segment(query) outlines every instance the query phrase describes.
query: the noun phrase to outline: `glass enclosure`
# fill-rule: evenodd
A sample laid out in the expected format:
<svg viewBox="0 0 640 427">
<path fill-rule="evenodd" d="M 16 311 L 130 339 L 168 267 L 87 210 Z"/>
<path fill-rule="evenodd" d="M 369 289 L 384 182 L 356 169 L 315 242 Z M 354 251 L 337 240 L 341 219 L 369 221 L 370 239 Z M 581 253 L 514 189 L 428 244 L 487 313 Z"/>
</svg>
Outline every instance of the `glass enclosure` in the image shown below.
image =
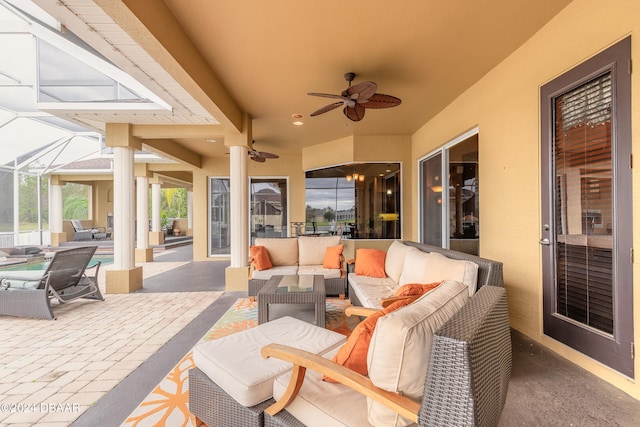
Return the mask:
<svg viewBox="0 0 640 427">
<path fill-rule="evenodd" d="M 306 172 L 306 233 L 318 235 L 327 234 L 340 234 L 343 238 L 364 239 L 401 239 L 400 163 L 355 163 Z"/>
</svg>

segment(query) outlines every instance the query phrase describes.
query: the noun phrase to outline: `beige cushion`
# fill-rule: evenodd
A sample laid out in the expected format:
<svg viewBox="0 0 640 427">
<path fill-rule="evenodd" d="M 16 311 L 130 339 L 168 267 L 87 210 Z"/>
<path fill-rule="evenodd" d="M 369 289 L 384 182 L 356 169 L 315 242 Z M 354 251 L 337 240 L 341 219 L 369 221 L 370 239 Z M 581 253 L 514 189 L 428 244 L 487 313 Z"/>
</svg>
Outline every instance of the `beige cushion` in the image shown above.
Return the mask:
<svg viewBox="0 0 640 427">
<path fill-rule="evenodd" d="M 387 252 L 385 262 L 385 271 L 388 277 L 398 283 L 402 272 L 405 259 L 405 257 L 409 251 L 416 251 L 420 252 L 418 249 L 404 244 L 399 241 L 393 241 Z"/>
<path fill-rule="evenodd" d="M 398 286 L 396 282 L 389 278 L 376 278 L 368 276 L 349 274 L 348 276 L 348 280 L 351 285 L 351 289 L 360 303 L 365 307 L 376 308 L 382 308 L 380 299 L 389 297 L 393 295 Z"/>
<path fill-rule="evenodd" d="M 447 279 L 455 280 L 464 283 L 468 288 L 470 297 L 475 293 L 477 285 L 478 269 L 478 265 L 471 261 L 451 259 L 440 253 L 432 252 L 427 259 L 425 270 L 424 282 L 419 283 L 432 283 Z"/>
<path fill-rule="evenodd" d="M 419 283 L 423 284 L 432 282 L 427 281 L 427 276 L 426 272 L 427 266 L 427 259 L 432 255 L 414 248 L 411 248 L 415 250 L 407 252 L 404 261 L 404 265 L 400 276 L 398 282 L 400 286 L 410 283 Z"/>
<path fill-rule="evenodd" d="M 261 348 L 270 343 L 277 343 L 296 347 L 317 354 L 323 354 L 339 347 L 347 341 L 344 335 L 325 329 L 291 317 L 283 317 L 249 329 L 214 340 L 203 342 L 195 346 L 193 352 L 194 363 L 201 370 L 215 383 L 242 405 L 249 407 L 264 401 L 272 396 L 274 379 L 291 369 L 291 364 L 275 358 L 263 359 L 260 354 Z"/>
<path fill-rule="evenodd" d="M 298 243 L 297 238 L 256 238 L 254 246 L 264 246 L 268 251 L 271 262 L 274 266 L 293 265 L 297 265 L 298 261 Z"/>
<path fill-rule="evenodd" d="M 324 260 L 325 254 L 328 247 L 336 246 L 340 244 L 341 238 L 340 236 L 325 236 L 321 237 L 311 236 L 300 236 L 298 239 L 298 247 L 299 265 L 322 265 Z"/>
<path fill-rule="evenodd" d="M 370 426 L 367 420 L 367 404 L 366 397 L 341 384 L 322 381 L 322 376 L 314 371 L 307 370 L 303 384 L 296 398 L 285 409 L 305 426 L 334 427 Z M 281 398 L 290 380 L 291 372 L 287 372 L 275 380 L 273 388 L 273 396 L 277 401 Z M 324 357 L 331 359 L 335 350 L 324 355 Z"/>
<path fill-rule="evenodd" d="M 430 357 L 433 335 L 445 322 L 467 302 L 469 298 L 467 286 L 457 281 L 448 280 L 413 303 L 379 318 L 369 347 L 368 360 L 369 377 L 375 386 L 389 391 L 399 393 L 420 402 L 424 392 L 424 384 Z M 405 426 L 411 423 L 385 407 L 368 399 L 368 420 L 376 426 Z"/>
<path fill-rule="evenodd" d="M 340 269 L 331 269 L 325 268 L 321 265 L 302 265 L 298 267 L 298 275 L 322 275 L 326 279 L 332 279 L 341 277 L 341 273 Z"/>
<path fill-rule="evenodd" d="M 269 280 L 273 275 L 296 275 L 298 272 L 298 266 L 294 265 L 287 265 L 283 266 L 275 266 L 269 269 L 263 270 L 253 270 L 251 279 L 265 280 Z"/>
</svg>

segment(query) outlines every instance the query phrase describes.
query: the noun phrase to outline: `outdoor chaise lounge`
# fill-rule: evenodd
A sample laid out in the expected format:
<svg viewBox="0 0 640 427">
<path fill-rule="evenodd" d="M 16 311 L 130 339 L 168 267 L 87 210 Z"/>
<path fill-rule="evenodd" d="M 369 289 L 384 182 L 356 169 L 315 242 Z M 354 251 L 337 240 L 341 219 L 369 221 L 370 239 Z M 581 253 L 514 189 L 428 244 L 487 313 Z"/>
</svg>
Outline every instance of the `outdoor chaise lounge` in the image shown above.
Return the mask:
<svg viewBox="0 0 640 427">
<path fill-rule="evenodd" d="M 55 252 L 53 257 L 45 271 L 14 271 L 0 272 L 0 315 L 49 319 L 55 319 L 51 306 L 51 298 L 56 298 L 60 304 L 81 298 L 104 300 L 97 283 L 97 278 L 100 262 L 96 264 L 95 276 L 88 277 L 85 271 L 98 246 L 89 246 Z"/>
<path fill-rule="evenodd" d="M 111 233 L 103 227 L 99 227 L 85 228 L 80 220 L 71 220 L 72 227 L 74 228 L 74 241 L 84 240 L 101 239 L 105 239 L 110 237 Z"/>
</svg>

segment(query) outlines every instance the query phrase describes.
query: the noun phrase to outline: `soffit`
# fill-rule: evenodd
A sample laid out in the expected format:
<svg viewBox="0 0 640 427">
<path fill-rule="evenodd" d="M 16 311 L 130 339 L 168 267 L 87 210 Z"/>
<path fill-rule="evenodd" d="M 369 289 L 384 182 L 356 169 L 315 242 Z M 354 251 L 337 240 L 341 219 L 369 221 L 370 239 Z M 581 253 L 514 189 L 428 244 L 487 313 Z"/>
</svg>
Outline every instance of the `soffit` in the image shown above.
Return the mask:
<svg viewBox="0 0 640 427">
<path fill-rule="evenodd" d="M 269 2 L 258 0 L 231 1 L 221 0 L 163 0 L 166 6 L 223 87 L 239 108 L 251 115 L 256 149 L 283 154 L 298 154 L 302 148 L 353 135 L 410 135 L 521 45 L 568 4 L 571 0 L 545 0 L 527 1 L 497 0 L 446 2 L 431 0 L 408 0 L 398 3 L 385 0 L 326 0 L 321 2 L 284 0 Z M 132 25 L 130 16 L 108 7 L 112 2 L 96 0 L 109 11 L 109 15 L 92 0 L 36 0 L 84 40 L 151 89 L 175 108 L 173 115 L 154 115 L 150 117 L 119 115 L 98 115 L 92 119 L 137 123 L 211 123 L 211 111 L 191 86 L 178 84 L 174 67 L 180 67 L 179 62 L 170 60 L 185 54 L 174 50 L 165 34 L 156 34 L 156 39 L 166 39 L 159 52 L 141 48 L 139 42 L 154 36 L 151 31 L 140 36 L 140 28 Z M 308 96 L 306 92 L 340 93 L 347 85 L 342 74 L 351 71 L 357 73 L 356 82 L 371 80 L 378 84 L 378 91 L 402 98 L 402 105 L 392 109 L 368 110 L 362 122 L 350 122 L 338 109 L 313 118 L 308 114 L 333 100 Z M 161 22 L 158 0 L 123 0 L 135 16 L 149 27 Z M 202 153 L 213 150 L 204 138 L 174 138 L 176 142 Z M 293 126 L 291 114 L 304 114 L 304 126 Z M 228 101 L 223 98 L 210 100 L 220 104 Z M 212 151 L 224 152 L 220 146 Z"/>
</svg>

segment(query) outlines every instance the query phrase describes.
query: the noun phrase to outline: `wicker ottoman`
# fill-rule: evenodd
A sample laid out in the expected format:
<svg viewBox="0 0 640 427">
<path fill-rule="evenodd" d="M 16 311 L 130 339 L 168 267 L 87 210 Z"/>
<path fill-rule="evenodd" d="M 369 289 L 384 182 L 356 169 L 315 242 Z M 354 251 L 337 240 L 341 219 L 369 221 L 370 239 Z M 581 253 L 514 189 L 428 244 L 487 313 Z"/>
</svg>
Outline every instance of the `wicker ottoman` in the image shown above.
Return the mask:
<svg viewBox="0 0 640 427">
<path fill-rule="evenodd" d="M 291 317 L 282 318 L 215 340 L 203 342 L 194 347 L 193 354 L 194 363 L 198 367 L 189 371 L 189 407 L 192 414 L 210 426 L 263 426 L 263 410 L 270 405 L 267 401 L 271 400 L 275 378 L 291 369 L 291 364 L 273 358 L 263 359 L 260 353 L 261 348 L 270 343 L 277 343 L 294 346 L 301 349 L 318 354 L 324 354 L 342 345 L 347 340 L 344 335 L 318 327 Z"/>
</svg>

